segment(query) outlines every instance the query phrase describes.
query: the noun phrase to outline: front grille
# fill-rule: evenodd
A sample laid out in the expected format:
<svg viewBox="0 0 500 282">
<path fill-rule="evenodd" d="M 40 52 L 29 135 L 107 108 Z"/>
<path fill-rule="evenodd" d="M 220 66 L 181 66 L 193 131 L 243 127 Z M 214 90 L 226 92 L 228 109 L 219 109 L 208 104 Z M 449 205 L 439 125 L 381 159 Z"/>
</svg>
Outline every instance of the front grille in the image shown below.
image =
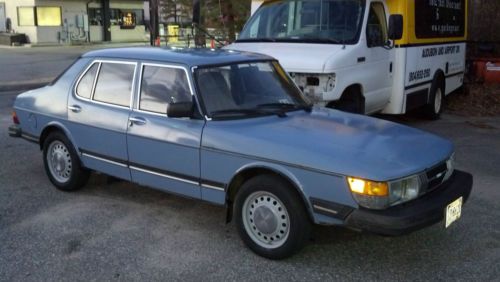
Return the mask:
<svg viewBox="0 0 500 282">
<path fill-rule="evenodd" d="M 445 161 L 433 167 L 426 172 L 427 180 L 428 180 L 427 191 L 433 190 L 435 188 L 442 183 L 443 180 L 446 174 L 448 168 L 447 167 L 446 161 Z"/>
</svg>

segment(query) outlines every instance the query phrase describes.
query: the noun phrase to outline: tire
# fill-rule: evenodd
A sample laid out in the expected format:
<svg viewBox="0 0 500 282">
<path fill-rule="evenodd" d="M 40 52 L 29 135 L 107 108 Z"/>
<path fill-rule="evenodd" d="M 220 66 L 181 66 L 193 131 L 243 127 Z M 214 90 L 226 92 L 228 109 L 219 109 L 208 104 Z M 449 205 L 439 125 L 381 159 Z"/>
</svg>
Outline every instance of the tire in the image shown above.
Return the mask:
<svg viewBox="0 0 500 282">
<path fill-rule="evenodd" d="M 431 120 L 435 120 L 439 119 L 443 108 L 444 100 L 444 87 L 442 86 L 441 79 L 435 78 L 432 83 L 431 86 L 429 98 L 429 103 L 424 106 L 423 112 L 426 118 Z"/>
<path fill-rule="evenodd" d="M 365 103 L 364 99 L 359 91 L 352 88 L 348 88 L 344 93 L 339 100 L 332 104 L 333 108 L 346 112 L 358 114 L 365 114 Z"/>
<path fill-rule="evenodd" d="M 60 132 L 53 132 L 48 135 L 43 145 L 43 157 L 45 170 L 48 177 L 54 186 L 58 189 L 64 191 L 73 191 L 79 189 L 87 183 L 90 174 L 89 171 L 81 167 L 80 161 L 73 147 L 65 135 Z"/>
<path fill-rule="evenodd" d="M 303 247 L 310 237 L 311 224 L 306 210 L 300 197 L 294 188 L 290 184 L 278 177 L 271 175 L 261 175 L 250 179 L 243 184 L 237 194 L 234 202 L 235 220 L 239 234 L 242 240 L 252 251 L 261 256 L 271 259 L 284 259 L 296 253 Z"/>
</svg>

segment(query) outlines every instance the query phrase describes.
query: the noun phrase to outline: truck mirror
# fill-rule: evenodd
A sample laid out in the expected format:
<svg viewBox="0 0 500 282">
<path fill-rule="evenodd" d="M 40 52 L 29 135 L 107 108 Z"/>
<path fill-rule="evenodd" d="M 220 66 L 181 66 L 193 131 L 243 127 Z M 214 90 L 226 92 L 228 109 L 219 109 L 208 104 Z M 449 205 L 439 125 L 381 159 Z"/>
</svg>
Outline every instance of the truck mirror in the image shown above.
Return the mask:
<svg viewBox="0 0 500 282">
<path fill-rule="evenodd" d="M 389 19 L 388 38 L 392 40 L 398 40 L 402 38 L 403 32 L 403 16 L 400 14 L 393 14 L 395 15 L 390 15 Z"/>
</svg>

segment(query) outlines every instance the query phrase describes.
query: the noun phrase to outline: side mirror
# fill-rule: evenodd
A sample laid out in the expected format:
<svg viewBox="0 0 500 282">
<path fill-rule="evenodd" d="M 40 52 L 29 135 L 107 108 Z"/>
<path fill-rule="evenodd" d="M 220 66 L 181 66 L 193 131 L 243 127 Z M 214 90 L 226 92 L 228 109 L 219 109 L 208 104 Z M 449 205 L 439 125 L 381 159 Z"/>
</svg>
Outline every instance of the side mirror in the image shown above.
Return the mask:
<svg viewBox="0 0 500 282">
<path fill-rule="evenodd" d="M 193 102 L 179 102 L 175 103 L 168 103 L 166 113 L 168 117 L 177 118 L 191 117 L 193 113 L 193 106 L 194 106 Z"/>
<path fill-rule="evenodd" d="M 395 15 L 390 15 L 389 20 L 388 35 L 389 39 L 394 40 L 398 40 L 402 38 L 403 32 L 403 16 L 400 14 L 393 14 Z"/>
</svg>

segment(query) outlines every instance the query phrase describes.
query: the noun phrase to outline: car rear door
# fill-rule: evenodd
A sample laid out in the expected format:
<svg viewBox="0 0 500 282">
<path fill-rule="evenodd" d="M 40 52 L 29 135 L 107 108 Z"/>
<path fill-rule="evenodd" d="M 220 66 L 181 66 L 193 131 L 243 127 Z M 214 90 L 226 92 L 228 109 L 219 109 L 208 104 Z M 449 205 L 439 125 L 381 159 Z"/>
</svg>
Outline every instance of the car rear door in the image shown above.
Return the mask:
<svg viewBox="0 0 500 282">
<path fill-rule="evenodd" d="M 137 63 L 125 61 L 96 60 L 91 63 L 78 80 L 68 100 L 68 116 L 70 131 L 81 155 L 81 159 L 85 167 L 127 180 L 131 179 L 127 162 L 128 160 L 126 134 L 132 102 L 135 75 Z"/>
<path fill-rule="evenodd" d="M 199 184 L 200 172 L 200 146 L 202 130 L 205 123 L 204 119 L 176 118 L 169 118 L 166 114 L 167 104 L 173 102 L 193 101 L 193 92 L 187 69 L 182 66 L 145 63 L 141 63 L 138 93 L 130 119 L 127 136 L 129 163 L 132 179 L 135 182 L 162 190 L 195 198 L 202 198 Z"/>
</svg>

